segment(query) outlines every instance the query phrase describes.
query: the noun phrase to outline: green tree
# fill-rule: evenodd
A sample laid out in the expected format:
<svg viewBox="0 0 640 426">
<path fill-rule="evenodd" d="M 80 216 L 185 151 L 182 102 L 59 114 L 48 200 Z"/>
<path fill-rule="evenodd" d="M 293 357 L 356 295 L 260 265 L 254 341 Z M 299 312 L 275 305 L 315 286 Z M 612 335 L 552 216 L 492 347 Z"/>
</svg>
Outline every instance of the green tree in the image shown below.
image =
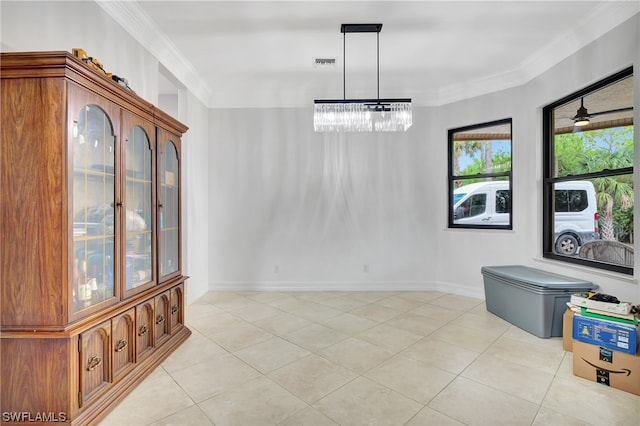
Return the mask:
<svg viewBox="0 0 640 426">
<path fill-rule="evenodd" d="M 584 154 L 584 148 L 585 146 L 581 137 L 577 134 L 570 133 L 557 136 L 554 146 L 556 162 L 556 175 L 560 176 L 570 174 L 577 174 L 580 167 L 580 161 Z"/>
<path fill-rule="evenodd" d="M 616 239 L 621 242 L 632 244 L 634 243 L 633 232 L 633 222 L 634 208 L 623 209 L 614 211 L 614 217 L 615 231 Z"/>
<path fill-rule="evenodd" d="M 510 170 L 511 164 L 511 158 L 510 153 L 501 152 L 493 153 L 493 140 L 464 141 L 454 141 L 454 165 L 453 169 L 454 175 L 470 175 L 475 174 L 490 173 L 498 171 Z M 460 170 L 459 160 L 464 153 L 472 159 L 472 163 L 467 166 L 464 170 Z M 466 182 L 471 184 L 471 181 Z"/>
<path fill-rule="evenodd" d="M 556 135 L 555 148 L 556 168 L 558 176 L 577 175 L 609 169 L 616 169 L 633 166 L 633 126 L 598 130 L 571 134 Z M 608 176 L 593 179 L 598 207 L 601 238 L 607 240 L 616 240 L 616 234 L 632 235 L 633 229 L 633 222 L 616 222 L 616 212 L 632 209 L 634 196 L 633 183 L 629 176 Z"/>
<path fill-rule="evenodd" d="M 475 158 L 476 154 L 481 148 L 481 142 L 475 141 L 465 141 L 454 141 L 453 157 L 453 173 L 456 177 L 461 174 L 459 161 L 461 156 L 465 154 L 471 157 L 471 158 Z"/>
<path fill-rule="evenodd" d="M 633 205 L 633 197 L 634 195 L 632 186 L 627 183 L 618 181 L 615 177 L 601 177 L 593 180 L 594 186 L 596 190 L 599 215 L 600 229 L 601 238 L 605 240 L 616 240 L 615 230 L 616 226 L 614 220 L 615 206 L 623 210 L 630 209 Z"/>
<path fill-rule="evenodd" d="M 506 153 L 501 152 L 492 155 L 493 159 L 492 164 L 493 171 L 501 171 L 508 170 L 511 166 L 511 155 Z M 486 173 L 487 172 L 486 168 L 487 166 L 484 158 L 476 158 L 473 162 L 466 167 L 462 173 L 464 175 L 470 175 L 482 173 Z"/>
</svg>

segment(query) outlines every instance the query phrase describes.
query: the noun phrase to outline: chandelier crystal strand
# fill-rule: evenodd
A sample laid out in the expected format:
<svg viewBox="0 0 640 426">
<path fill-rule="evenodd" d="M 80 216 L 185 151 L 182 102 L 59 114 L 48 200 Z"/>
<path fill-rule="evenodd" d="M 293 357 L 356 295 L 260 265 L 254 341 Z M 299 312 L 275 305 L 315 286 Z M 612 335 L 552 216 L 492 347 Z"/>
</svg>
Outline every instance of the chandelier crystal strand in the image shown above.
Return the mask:
<svg viewBox="0 0 640 426">
<path fill-rule="evenodd" d="M 388 109 L 376 113 L 376 118 L 374 124 L 374 131 L 379 132 L 405 132 L 412 124 L 412 109 L 410 103 L 394 103 L 389 105 Z"/>
<path fill-rule="evenodd" d="M 314 125 L 314 130 L 320 132 L 335 132 L 346 131 L 350 132 L 367 131 L 372 131 L 372 125 L 369 112 L 363 104 L 340 103 L 315 104 Z"/>
<path fill-rule="evenodd" d="M 314 114 L 314 131 L 321 132 L 402 132 L 407 130 L 412 124 L 412 107 L 410 102 L 398 102 L 382 105 L 376 104 L 372 105 L 370 101 L 361 102 L 316 103 Z"/>
</svg>

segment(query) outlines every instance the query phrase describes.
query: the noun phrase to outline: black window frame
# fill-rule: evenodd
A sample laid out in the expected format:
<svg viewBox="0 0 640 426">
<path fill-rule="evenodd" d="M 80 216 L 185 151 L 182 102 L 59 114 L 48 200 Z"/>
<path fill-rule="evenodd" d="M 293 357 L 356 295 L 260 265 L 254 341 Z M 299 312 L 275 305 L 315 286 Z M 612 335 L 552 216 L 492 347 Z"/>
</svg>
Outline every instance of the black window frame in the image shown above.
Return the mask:
<svg viewBox="0 0 640 426">
<path fill-rule="evenodd" d="M 582 265 L 629 275 L 633 275 L 635 267 L 630 267 L 585 259 L 578 256 L 569 256 L 556 253 L 555 248 L 555 231 L 552 227 L 554 223 L 554 194 L 552 189 L 556 183 L 577 180 L 587 180 L 593 178 L 634 174 L 634 167 L 626 167 L 612 170 L 608 169 L 578 175 L 554 176 L 555 165 L 554 140 L 554 128 L 553 115 L 554 109 L 567 103 L 581 98 L 591 93 L 629 77 L 633 75 L 633 65 L 615 73 L 543 107 L 543 197 L 542 210 L 543 226 L 542 245 L 543 257 L 568 263 Z"/>
<path fill-rule="evenodd" d="M 448 228 L 459 229 L 482 229 L 513 230 L 513 118 L 507 118 L 460 127 L 456 128 L 448 129 L 448 204 L 447 208 Z M 472 175 L 454 175 L 454 136 L 456 133 L 474 130 L 487 127 L 499 126 L 497 125 L 509 125 L 510 145 L 510 152 L 511 158 L 509 170 L 504 172 L 484 173 L 480 173 Z M 494 178 L 500 178 L 503 177 L 508 177 L 510 198 L 508 204 L 509 223 L 505 225 L 498 225 L 494 224 L 484 225 L 479 225 L 462 223 L 454 223 L 454 191 L 457 187 L 456 182 L 468 180 Z M 488 202 L 495 203 L 497 200 L 489 198 Z"/>
</svg>

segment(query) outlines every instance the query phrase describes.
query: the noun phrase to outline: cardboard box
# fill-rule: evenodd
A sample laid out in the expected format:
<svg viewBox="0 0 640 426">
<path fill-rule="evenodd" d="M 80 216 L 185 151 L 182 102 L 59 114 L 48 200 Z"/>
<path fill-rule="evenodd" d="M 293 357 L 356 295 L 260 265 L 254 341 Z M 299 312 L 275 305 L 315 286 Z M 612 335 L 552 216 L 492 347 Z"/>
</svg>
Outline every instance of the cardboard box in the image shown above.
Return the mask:
<svg viewBox="0 0 640 426">
<path fill-rule="evenodd" d="M 572 352 L 573 341 L 572 334 L 573 310 L 567 309 L 563 316 L 563 350 L 570 352 Z"/>
<path fill-rule="evenodd" d="M 583 316 L 575 312 L 573 316 L 572 333 L 573 339 L 586 343 L 601 346 L 605 348 L 623 352 L 634 355 L 637 351 L 638 343 L 638 327 L 621 323 L 595 318 Z"/>
<path fill-rule="evenodd" d="M 640 354 L 632 355 L 590 344 L 574 340 L 573 343 L 573 374 L 580 377 L 608 386 L 635 394 L 640 396 Z"/>
</svg>

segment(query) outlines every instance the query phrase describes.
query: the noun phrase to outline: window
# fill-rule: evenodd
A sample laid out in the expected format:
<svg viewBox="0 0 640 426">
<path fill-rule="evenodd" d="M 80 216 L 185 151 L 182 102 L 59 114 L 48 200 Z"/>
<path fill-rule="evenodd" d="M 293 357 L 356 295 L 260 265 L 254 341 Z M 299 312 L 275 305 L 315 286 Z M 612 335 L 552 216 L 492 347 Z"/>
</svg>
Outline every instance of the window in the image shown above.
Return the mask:
<svg viewBox="0 0 640 426">
<path fill-rule="evenodd" d="M 511 210 L 510 196 L 511 192 L 508 190 L 500 190 L 496 191 L 495 208 L 496 213 L 509 213 Z"/>
<path fill-rule="evenodd" d="M 449 194 L 448 222 L 450 228 L 477 228 L 512 229 L 511 198 L 511 135 L 512 119 L 506 119 L 448 130 L 449 168 L 448 182 Z"/>
<path fill-rule="evenodd" d="M 545 154 L 543 200 L 543 256 L 550 258 L 633 275 L 633 255 L 634 191 L 633 186 L 634 144 L 633 113 L 633 81 L 632 68 L 628 68 L 543 108 L 544 144 Z"/>
<path fill-rule="evenodd" d="M 588 208 L 587 190 L 563 190 L 555 189 L 555 212 L 581 212 Z"/>
</svg>

